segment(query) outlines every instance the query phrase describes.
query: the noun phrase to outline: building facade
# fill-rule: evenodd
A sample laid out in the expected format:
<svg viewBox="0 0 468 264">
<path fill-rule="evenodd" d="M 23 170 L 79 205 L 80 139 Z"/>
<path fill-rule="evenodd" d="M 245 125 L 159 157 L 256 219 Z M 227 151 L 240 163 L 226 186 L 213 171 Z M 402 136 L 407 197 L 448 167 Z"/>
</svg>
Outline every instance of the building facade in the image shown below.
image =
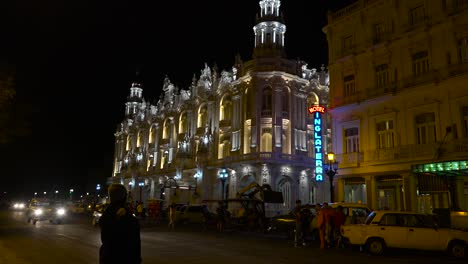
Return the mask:
<svg viewBox="0 0 468 264">
<path fill-rule="evenodd" d="M 413 210 L 427 212 L 437 208 L 468 209 L 468 3 L 463 0 L 436 0 L 432 1 L 412 0 L 405 1 L 359 0 L 344 8 L 328 14 L 328 24 L 324 29 L 329 45 L 330 101 L 332 111 L 333 149 L 339 161 L 339 168 L 335 191 L 338 199 L 350 202 L 362 201 L 375 209 Z"/>
<path fill-rule="evenodd" d="M 328 105 L 328 74 L 323 66 L 319 70 L 307 68 L 306 62 L 286 59 L 285 48 L 286 26 L 281 14 L 279 0 L 259 0 L 260 12 L 253 28 L 255 41 L 252 60 L 243 61 L 237 56 L 231 70 L 219 72 L 217 68 L 205 65 L 198 78 L 194 76 L 191 86 L 186 89 L 176 88 L 166 76 L 163 86 L 163 93 L 156 104 L 150 104 L 143 97 L 143 85 L 137 82 L 132 84 L 125 110 L 125 117 L 115 133 L 114 171 L 110 181 L 126 184 L 134 200 L 161 199 L 167 204 L 172 202 L 185 203 L 200 203 L 205 200 L 220 200 L 224 198 L 235 198 L 238 191 L 253 182 L 270 185 L 272 189 L 283 193 L 284 204 L 266 205 L 266 212 L 270 214 L 292 210 L 295 199 L 300 199 L 305 203 L 314 203 L 328 200 L 326 181 L 316 180 L 316 162 L 321 166 L 320 160 L 329 143 L 330 131 L 327 127 L 328 116 L 324 113 L 318 121 L 308 114 L 308 106 Z M 313 138 L 319 131 L 320 140 Z M 223 181 L 220 176 L 227 176 Z"/>
</svg>

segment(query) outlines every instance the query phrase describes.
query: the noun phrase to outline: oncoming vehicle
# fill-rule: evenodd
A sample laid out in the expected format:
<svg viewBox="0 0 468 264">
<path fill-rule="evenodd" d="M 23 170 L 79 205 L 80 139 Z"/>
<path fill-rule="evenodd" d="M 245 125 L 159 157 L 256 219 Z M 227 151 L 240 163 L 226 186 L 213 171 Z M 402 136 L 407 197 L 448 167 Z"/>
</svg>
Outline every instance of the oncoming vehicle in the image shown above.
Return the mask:
<svg viewBox="0 0 468 264">
<path fill-rule="evenodd" d="M 61 203 L 53 202 L 46 200 L 41 200 L 33 199 L 30 203 L 27 213 L 28 223 L 32 222 L 34 225 L 39 221 L 49 220 L 49 222 L 57 224 L 61 224 L 66 216 L 66 212 L 65 207 Z"/>
<path fill-rule="evenodd" d="M 363 246 L 367 251 L 373 255 L 380 255 L 384 253 L 387 248 L 401 248 L 440 251 L 446 251 L 452 256 L 458 258 L 465 258 L 468 244 L 468 232 L 463 231 L 450 228 L 442 228 L 437 225 L 434 215 L 425 214 L 413 212 L 389 211 L 374 211 L 369 215 L 364 224 L 350 225 L 346 225 L 342 226 L 341 231 L 342 236 L 349 244 Z"/>
<path fill-rule="evenodd" d="M 12 208 L 13 206 L 13 210 L 19 210 L 17 211 L 25 210 L 27 209 L 26 204 L 27 203 L 21 202 L 14 202 Z"/>
</svg>

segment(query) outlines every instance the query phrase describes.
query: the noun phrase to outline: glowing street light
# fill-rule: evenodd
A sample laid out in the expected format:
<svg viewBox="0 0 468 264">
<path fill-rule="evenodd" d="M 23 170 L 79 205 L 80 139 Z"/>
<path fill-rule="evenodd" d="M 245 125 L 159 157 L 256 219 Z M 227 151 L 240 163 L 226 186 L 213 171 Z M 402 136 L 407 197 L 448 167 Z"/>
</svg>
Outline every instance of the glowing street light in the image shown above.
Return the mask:
<svg viewBox="0 0 468 264">
<path fill-rule="evenodd" d="M 325 171 L 329 179 L 330 189 L 330 202 L 334 202 L 334 187 L 333 185 L 334 177 L 337 173 L 338 167 L 338 163 L 339 162 L 335 161 L 335 155 L 333 152 L 329 152 L 327 155 L 328 161 L 328 167 Z"/>
</svg>

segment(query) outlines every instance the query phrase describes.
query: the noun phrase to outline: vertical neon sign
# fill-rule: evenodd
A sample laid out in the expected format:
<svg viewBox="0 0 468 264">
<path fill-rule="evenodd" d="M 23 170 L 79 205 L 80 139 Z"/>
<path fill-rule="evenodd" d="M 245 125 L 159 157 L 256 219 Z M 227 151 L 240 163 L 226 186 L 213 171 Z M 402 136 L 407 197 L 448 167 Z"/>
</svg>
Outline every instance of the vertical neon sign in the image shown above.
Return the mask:
<svg viewBox="0 0 468 264">
<path fill-rule="evenodd" d="M 323 181 L 323 160 L 322 145 L 323 147 L 322 140 L 322 120 L 321 115 L 325 112 L 325 108 L 320 106 L 314 106 L 308 108 L 308 112 L 313 115 L 314 135 L 315 157 L 315 181 Z"/>
</svg>

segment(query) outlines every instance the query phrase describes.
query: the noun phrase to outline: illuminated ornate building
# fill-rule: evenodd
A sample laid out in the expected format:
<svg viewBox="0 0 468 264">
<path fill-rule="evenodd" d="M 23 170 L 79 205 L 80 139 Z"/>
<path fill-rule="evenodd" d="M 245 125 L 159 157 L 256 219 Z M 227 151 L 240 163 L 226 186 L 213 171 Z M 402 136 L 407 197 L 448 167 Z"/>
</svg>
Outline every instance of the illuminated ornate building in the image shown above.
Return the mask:
<svg viewBox="0 0 468 264">
<path fill-rule="evenodd" d="M 264 0 L 259 2 L 261 10 L 254 27 L 255 44 L 252 59 L 244 62 L 238 56 L 231 70 L 218 72 L 218 68 L 205 65 L 199 77 L 194 76 L 191 86 L 186 89 L 176 88 L 166 76 L 163 86 L 163 93 L 155 106 L 144 100 L 142 84 L 136 82 L 132 84 L 126 105 L 125 116 L 115 134 L 114 172 L 111 181 L 124 183 L 132 191 L 134 200 L 158 199 L 162 198 L 167 202 L 199 203 L 203 200 L 222 199 L 223 191 L 226 198 L 235 198 L 237 191 L 253 182 L 270 185 L 272 189 L 283 193 L 284 204 L 266 206 L 267 213 L 290 211 L 296 199 L 301 199 L 305 204 L 328 200 L 326 182 L 315 182 L 316 154 L 321 158 L 323 149 L 319 146 L 316 153 L 314 142 L 325 146 L 330 133 L 325 124 L 316 128 L 323 131 L 321 141 L 314 141 L 313 119 L 307 112 L 308 106 L 326 105 L 328 93 L 328 75 L 323 66 L 320 70 L 306 68 L 307 64 L 301 61 L 287 59 L 284 51 L 286 27 L 281 14 L 279 0 Z M 223 188 L 220 178 L 220 170 L 229 172 Z"/>
<path fill-rule="evenodd" d="M 429 211 L 436 208 L 468 209 L 468 15 L 468 3 L 463 0 L 405 1 L 359 0 L 342 9 L 328 14 L 328 24 L 325 28 L 329 45 L 330 100 L 332 117 L 333 147 L 339 161 L 339 166 L 336 193 L 338 200 L 353 202 L 361 201 L 369 204 L 373 209 L 385 208 L 401 210 Z"/>
</svg>

